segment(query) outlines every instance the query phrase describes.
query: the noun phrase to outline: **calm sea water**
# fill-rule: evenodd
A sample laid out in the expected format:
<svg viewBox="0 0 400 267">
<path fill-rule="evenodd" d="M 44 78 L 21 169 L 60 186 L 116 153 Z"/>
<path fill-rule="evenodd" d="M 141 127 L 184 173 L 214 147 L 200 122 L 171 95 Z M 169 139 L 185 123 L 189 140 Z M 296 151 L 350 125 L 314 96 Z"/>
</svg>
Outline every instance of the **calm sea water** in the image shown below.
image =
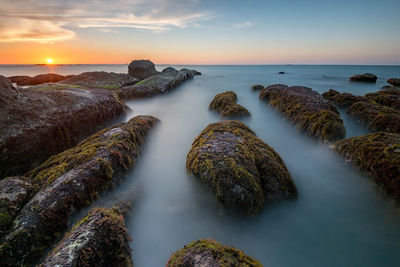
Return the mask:
<svg viewBox="0 0 400 267">
<path fill-rule="evenodd" d="M 386 84 L 386 79 L 400 76 L 400 66 L 184 66 L 199 70 L 204 74 L 187 82 L 169 94 L 148 99 L 128 101 L 127 105 L 132 109 L 123 121 L 139 114 L 149 114 L 158 117 L 162 121 L 151 133 L 136 166 L 113 191 L 102 196 L 94 205 L 109 205 L 120 200 L 134 201 L 135 212 L 126 222 L 132 239 L 133 257 L 136 266 L 164 266 L 171 253 L 198 238 L 212 238 L 225 244 L 237 247 L 259 260 L 266 266 L 400 266 L 400 208 L 384 195 L 367 176 L 359 173 L 326 146 L 300 133 L 278 113 L 263 102 L 259 101 L 257 93 L 251 92 L 250 85 L 258 83 L 266 85 L 276 83 L 307 86 L 322 93 L 331 88 L 356 94 L 362 94 L 375 91 Z M 248 217 L 232 216 L 224 210 L 207 188 L 195 177 L 188 175 L 185 169 L 186 156 L 194 139 L 208 124 L 219 120 L 218 116 L 208 110 L 208 104 L 216 94 L 226 90 L 234 90 L 238 95 L 238 102 L 248 108 L 252 116 L 244 121 L 267 143 L 277 151 L 286 163 L 299 191 L 298 197 L 294 200 L 286 200 L 266 206 L 259 215 Z M 126 73 L 127 65 L 82 65 L 78 66 L 56 66 L 49 69 L 45 66 L 0 66 L 0 75 L 32 75 L 52 71 L 62 74 L 75 74 L 85 71 L 102 70 Z M 371 72 L 380 77 L 376 84 L 349 83 L 348 79 L 352 74 Z M 365 128 L 342 112 L 348 137 L 369 132 Z M 279 75 L 280 70 L 288 74 Z M 165 66 L 156 66 L 159 70 Z"/>
</svg>

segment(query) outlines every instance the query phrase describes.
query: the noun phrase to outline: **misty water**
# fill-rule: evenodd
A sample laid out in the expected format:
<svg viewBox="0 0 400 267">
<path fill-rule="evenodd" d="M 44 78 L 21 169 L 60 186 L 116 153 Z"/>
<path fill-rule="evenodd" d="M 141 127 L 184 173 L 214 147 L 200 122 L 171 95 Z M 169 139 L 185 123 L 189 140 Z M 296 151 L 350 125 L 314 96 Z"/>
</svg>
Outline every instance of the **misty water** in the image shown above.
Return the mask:
<svg viewBox="0 0 400 267">
<path fill-rule="evenodd" d="M 227 245 L 235 246 L 262 262 L 264 266 L 400 266 L 400 207 L 387 198 L 367 175 L 358 172 L 325 144 L 299 132 L 295 127 L 267 104 L 258 99 L 258 93 L 250 91 L 251 84 L 268 84 L 279 83 L 308 86 L 320 92 L 332 89 L 359 94 L 376 91 L 386 83 L 385 79 L 400 76 L 400 67 L 388 66 L 187 66 L 203 73 L 168 94 L 147 99 L 126 101 L 131 110 L 123 120 L 142 114 L 154 115 L 161 120 L 148 137 L 135 167 L 127 173 L 121 183 L 112 191 L 104 195 L 91 206 L 108 205 L 125 199 L 134 203 L 134 212 L 127 220 L 127 226 L 132 239 L 133 259 L 136 266 L 165 266 L 170 254 L 194 240 L 201 238 L 212 238 Z M 252 216 L 237 216 L 225 211 L 207 187 L 197 178 L 187 174 L 185 167 L 186 156 L 195 137 L 210 123 L 220 120 L 218 115 L 208 110 L 208 106 L 215 94 L 231 89 L 237 93 L 239 103 L 247 108 L 252 114 L 250 118 L 242 120 L 252 128 L 258 136 L 276 150 L 284 160 L 300 193 L 296 199 L 267 204 L 260 214 Z M 367 129 L 342 112 L 348 137 L 368 133 Z M 371 71 L 380 78 L 376 84 L 348 83 L 348 76 Z M 83 70 L 68 66 L 60 66 L 56 72 L 62 74 L 76 74 Z M 104 71 L 126 72 L 126 65 L 104 66 Z M 29 69 L 30 75 L 47 72 Z M 11 75 L 29 74 L 14 71 Z M 285 75 L 278 75 L 278 71 L 285 71 Z"/>
</svg>

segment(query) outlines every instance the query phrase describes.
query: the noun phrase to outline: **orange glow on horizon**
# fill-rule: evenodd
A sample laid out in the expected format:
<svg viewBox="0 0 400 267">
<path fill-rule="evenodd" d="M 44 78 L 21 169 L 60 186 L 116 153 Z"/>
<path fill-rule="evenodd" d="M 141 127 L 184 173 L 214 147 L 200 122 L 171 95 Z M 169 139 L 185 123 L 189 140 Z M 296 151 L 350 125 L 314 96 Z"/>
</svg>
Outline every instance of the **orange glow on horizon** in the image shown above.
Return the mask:
<svg viewBox="0 0 400 267">
<path fill-rule="evenodd" d="M 53 59 L 49 58 L 47 58 L 46 61 L 46 63 L 50 65 L 53 64 Z"/>
</svg>

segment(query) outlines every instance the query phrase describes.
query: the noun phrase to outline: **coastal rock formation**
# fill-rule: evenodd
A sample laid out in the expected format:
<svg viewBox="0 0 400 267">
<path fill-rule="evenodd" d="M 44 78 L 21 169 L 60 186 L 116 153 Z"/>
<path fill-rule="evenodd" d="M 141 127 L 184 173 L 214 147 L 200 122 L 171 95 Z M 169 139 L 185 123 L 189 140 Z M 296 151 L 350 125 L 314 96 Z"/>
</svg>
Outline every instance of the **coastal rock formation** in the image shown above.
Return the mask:
<svg viewBox="0 0 400 267">
<path fill-rule="evenodd" d="M 19 211 L 22 207 L 28 200 L 28 198 L 32 189 L 32 185 L 28 182 L 26 178 L 22 177 L 8 177 L 0 181 L 0 240 L 6 234 L 11 225 L 13 220 Z"/>
<path fill-rule="evenodd" d="M 322 97 L 333 102 L 336 105 L 340 107 L 346 107 L 350 106 L 355 103 L 361 101 L 366 101 L 366 98 L 361 96 L 356 96 L 349 93 L 340 93 L 333 89 L 331 89 L 327 92 L 322 93 Z"/>
<path fill-rule="evenodd" d="M 253 85 L 251 88 L 252 91 L 258 91 L 264 89 L 264 86 L 262 85 Z"/>
<path fill-rule="evenodd" d="M 127 74 L 123 74 L 110 72 L 98 71 L 93 72 L 85 72 L 81 74 L 66 79 L 61 82 L 64 84 L 69 84 L 82 86 L 90 88 L 99 88 L 103 89 L 114 90 L 126 86 L 132 85 L 138 82 L 139 80 Z"/>
<path fill-rule="evenodd" d="M 396 109 L 400 111 L 400 90 L 396 89 L 389 89 L 385 90 L 381 90 L 377 92 L 373 93 L 369 93 L 365 95 L 365 98 L 369 100 L 368 101 L 381 105 L 389 107 Z"/>
<path fill-rule="evenodd" d="M 226 246 L 211 239 L 202 239 L 193 242 L 180 250 L 172 254 L 166 265 L 168 267 L 197 266 L 211 266 L 215 267 L 236 266 L 243 266 L 262 267 L 261 263 L 255 259 L 245 254 L 241 250 Z"/>
<path fill-rule="evenodd" d="M 225 117 L 235 118 L 236 117 L 242 117 L 249 116 L 251 115 L 249 111 L 244 107 L 238 104 L 237 103 L 237 94 L 232 91 L 228 91 L 216 95 L 212 101 L 209 106 L 209 109 L 212 110 L 216 111 Z"/>
<path fill-rule="evenodd" d="M 361 169 L 368 172 L 374 179 L 377 184 L 381 186 L 387 193 L 395 198 L 395 199 L 400 200 L 400 135 L 391 133 L 379 132 L 341 140 L 334 144 L 333 148 L 350 161 Z"/>
<path fill-rule="evenodd" d="M 225 206 L 230 207 L 242 213 L 252 213 L 260 211 L 263 206 L 265 201 L 270 201 L 296 195 L 297 190 L 285 165 L 279 154 L 260 139 L 256 137 L 255 133 L 243 123 L 236 121 L 223 121 L 208 125 L 194 141 L 190 151 L 187 156 L 186 165 L 188 172 L 200 177 L 201 180 L 209 187 L 216 196 Z"/>
<path fill-rule="evenodd" d="M 324 141 L 332 141 L 343 138 L 345 135 L 345 129 L 339 113 L 335 106 L 321 96 L 318 92 L 314 91 L 310 88 L 298 86 L 289 87 L 285 85 L 277 85 L 269 86 L 260 91 L 259 99 L 269 102 L 269 104 L 283 114 L 290 120 L 297 125 L 299 129 L 308 133 L 309 135 L 314 136 Z"/>
<path fill-rule="evenodd" d="M 128 74 L 133 77 L 138 78 L 136 79 L 142 80 L 147 78 L 158 73 L 155 67 L 154 63 L 149 60 L 134 60 L 129 64 L 128 69 Z"/>
<path fill-rule="evenodd" d="M 365 74 L 360 74 L 350 77 L 350 81 L 353 82 L 368 82 L 375 83 L 377 79 L 377 76 L 373 74 L 369 73 L 363 73 Z"/>
<path fill-rule="evenodd" d="M 45 83 L 56 82 L 63 81 L 66 77 L 62 75 L 51 73 L 47 73 L 49 74 L 41 74 L 33 77 L 27 76 L 15 76 L 7 77 L 14 83 L 15 83 L 20 86 L 37 85 Z"/>
<path fill-rule="evenodd" d="M 13 87 L 11 83 L 7 78 L 0 76 L 0 154 L 0 178 L 13 175 L 20 175 L 37 166 L 49 157 L 75 145 L 84 138 L 88 136 L 125 111 L 125 105 L 115 93 L 105 90 L 85 90 L 66 85 L 54 84 L 48 84 L 33 88 L 28 88 L 19 90 Z"/>
<path fill-rule="evenodd" d="M 122 214 L 115 208 L 95 208 L 90 211 L 89 214 L 76 224 L 70 232 L 66 234 L 62 241 L 60 241 L 56 247 L 46 258 L 40 266 L 44 267 L 65 266 L 113 266 L 120 267 L 133 266 L 129 244 L 129 239 Z"/>
<path fill-rule="evenodd" d="M 400 78 L 391 78 L 387 80 L 387 82 L 395 87 L 400 87 Z"/>
<path fill-rule="evenodd" d="M 40 166 L 26 174 L 32 182 L 36 193 L 30 201 L 24 206 L 19 214 L 15 219 L 11 230 L 0 246 L 0 256 L 3 266 L 13 266 L 21 264 L 27 265 L 31 264 L 43 254 L 48 247 L 67 226 L 67 221 L 74 212 L 91 203 L 101 193 L 111 188 L 120 180 L 122 172 L 133 166 L 140 152 L 140 148 L 149 130 L 159 120 L 150 116 L 137 116 L 125 123 L 118 124 L 97 133 L 86 139 L 76 146 L 52 157 Z"/>
</svg>

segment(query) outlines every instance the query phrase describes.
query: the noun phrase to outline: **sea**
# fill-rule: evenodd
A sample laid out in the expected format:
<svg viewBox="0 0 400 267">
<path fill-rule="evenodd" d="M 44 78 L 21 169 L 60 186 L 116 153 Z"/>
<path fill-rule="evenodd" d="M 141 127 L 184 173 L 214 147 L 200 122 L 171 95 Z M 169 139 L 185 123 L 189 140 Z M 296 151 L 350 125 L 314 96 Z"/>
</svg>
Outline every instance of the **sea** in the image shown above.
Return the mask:
<svg viewBox="0 0 400 267">
<path fill-rule="evenodd" d="M 361 95 L 377 91 L 386 84 L 387 78 L 400 77 L 400 66 L 302 65 L 178 65 L 156 65 L 158 70 L 168 67 L 196 69 L 202 73 L 167 94 L 147 99 L 130 100 L 125 103 L 131 109 L 118 121 L 126 121 L 139 114 L 153 115 L 161 120 L 148 137 L 134 168 L 126 173 L 120 184 L 111 191 L 104 194 L 88 208 L 80 212 L 70 221 L 71 225 L 82 217 L 89 208 L 96 206 L 109 206 L 121 201 L 133 202 L 133 210 L 126 220 L 127 228 L 132 239 L 131 244 L 135 267 L 164 266 L 172 253 L 197 239 L 210 238 L 242 250 L 247 254 L 257 259 L 265 266 L 400 266 L 400 207 L 384 194 L 368 175 L 360 172 L 333 151 L 330 147 L 300 132 L 278 112 L 258 98 L 258 93 L 250 90 L 253 84 L 271 85 L 277 83 L 306 86 L 322 93 L 330 89 Z M 251 117 L 241 120 L 254 130 L 258 137 L 276 150 L 285 162 L 298 189 L 298 198 L 267 204 L 260 214 L 250 216 L 239 216 L 225 210 L 210 191 L 198 178 L 188 174 L 185 167 L 186 157 L 196 136 L 210 123 L 222 120 L 218 115 L 208 110 L 208 106 L 215 94 L 232 89 L 238 96 L 238 103 L 246 107 L 251 113 Z M 48 66 L 26 65 L 0 65 L 0 75 L 34 75 L 52 72 L 64 75 L 77 74 L 88 71 L 103 71 L 127 73 L 127 65 L 62 65 Z M 346 114 L 346 110 L 340 110 L 346 129 L 346 138 L 371 132 L 366 127 Z M 373 73 L 378 76 L 377 84 L 349 83 L 349 76 L 367 72 Z"/>
</svg>

